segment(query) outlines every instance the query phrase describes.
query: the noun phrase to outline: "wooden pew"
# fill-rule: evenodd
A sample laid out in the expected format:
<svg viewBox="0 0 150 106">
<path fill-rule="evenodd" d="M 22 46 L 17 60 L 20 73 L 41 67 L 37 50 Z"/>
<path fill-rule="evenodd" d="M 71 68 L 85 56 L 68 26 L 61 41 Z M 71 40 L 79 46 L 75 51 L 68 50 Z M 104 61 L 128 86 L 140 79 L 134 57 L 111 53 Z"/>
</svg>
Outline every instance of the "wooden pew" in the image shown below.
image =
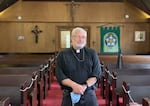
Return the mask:
<svg viewBox="0 0 150 106">
<path fill-rule="evenodd" d="M 0 68 L 0 75 L 22 75 L 23 74 L 31 76 L 34 72 L 36 72 L 38 76 L 37 79 L 37 94 L 38 102 L 39 106 L 42 106 L 42 101 L 44 97 L 44 88 L 43 90 L 44 86 L 43 77 L 40 78 L 41 74 L 40 76 L 41 73 L 40 70 L 36 67 L 2 67 L 4 68 Z"/>
<path fill-rule="evenodd" d="M 134 84 L 136 83 L 132 84 L 130 84 L 126 81 L 123 81 L 122 90 L 123 88 L 123 106 L 125 106 L 129 105 L 130 102 L 135 103 L 142 104 L 142 100 L 145 98 L 150 98 L 150 91 L 149 93 L 150 88 L 150 84 L 148 85 L 147 85 L 140 83 L 136 84 L 138 83 Z M 147 106 L 143 104 L 142 106 Z"/>
<path fill-rule="evenodd" d="M 48 80 L 47 70 L 46 68 L 48 67 L 44 66 L 42 66 L 44 67 L 40 69 L 36 67 L 4 67 L 0 68 L 0 75 L 11 75 L 9 74 L 13 75 L 17 75 L 15 74 L 19 75 L 23 74 L 32 75 L 33 72 L 37 72 L 38 76 L 38 77 L 37 81 L 38 79 L 37 87 L 38 93 L 37 91 L 38 98 L 38 102 L 39 106 L 42 106 L 42 102 L 45 97 L 45 95 L 48 95 L 46 94 L 48 91 L 48 87 L 46 86 L 48 86 L 47 80 Z M 46 83 L 43 81 L 47 81 Z"/>
<path fill-rule="evenodd" d="M 126 64 L 133 64 L 131 63 L 142 64 L 140 63 L 145 64 L 150 63 L 150 56 L 148 55 L 134 55 L 136 54 L 131 55 L 127 54 L 123 54 L 122 57 L 123 63 Z M 118 55 L 117 54 L 111 55 L 113 54 L 100 54 L 99 57 L 100 60 L 103 61 L 104 61 L 105 65 L 112 64 L 117 64 Z"/>
<path fill-rule="evenodd" d="M 123 65 L 121 70 L 124 71 L 130 69 L 136 70 L 134 69 L 139 70 L 140 69 L 144 70 L 148 70 L 149 69 L 150 71 L 150 65 L 146 63 L 144 64 L 140 63 L 142 64 L 137 63 L 139 64 L 135 63 L 131 63 L 133 64 L 125 64 Z M 104 82 L 105 80 L 105 73 L 106 75 L 105 70 L 109 70 L 111 72 L 115 71 L 119 71 L 121 69 L 117 68 L 116 64 L 109 64 L 105 65 L 105 64 L 102 60 L 101 65 L 103 66 L 102 69 L 103 75 L 101 80 L 102 86 L 105 84 L 102 84 L 106 82 Z M 104 88 L 103 86 L 102 89 Z"/>
<path fill-rule="evenodd" d="M 111 102 L 109 102 L 111 99 L 110 100 L 111 96 L 109 97 L 108 98 L 109 94 L 108 92 L 108 96 L 107 94 L 107 91 L 110 92 L 109 90 L 112 88 L 109 88 L 111 83 L 108 79 L 105 78 L 109 78 L 111 75 L 112 77 L 111 73 L 112 69 L 117 69 L 117 65 L 118 55 L 99 55 L 100 60 L 104 62 L 104 67 L 106 67 L 102 69 L 107 70 L 107 71 L 108 72 L 104 71 L 104 75 L 103 76 L 105 77 L 102 77 L 102 89 L 103 89 L 101 94 L 105 94 L 104 93 L 106 90 L 106 94 L 107 95 L 103 95 L 103 97 L 107 96 L 107 97 L 108 101 L 108 104 Z M 150 69 L 150 64 L 149 66 L 150 60 L 150 56 L 146 55 L 147 56 L 143 55 L 124 55 L 122 56 L 123 62 L 122 70 L 123 69 L 143 69 L 141 70 L 146 69 Z M 105 76 L 105 72 L 107 73 Z M 106 81 L 107 83 L 108 85 L 106 85 Z M 107 101 L 106 99 L 106 103 L 107 105 Z M 109 81 L 109 84 L 108 83 Z M 107 86 L 109 87 L 106 87 Z"/>
<path fill-rule="evenodd" d="M 111 81 L 112 85 L 112 106 L 116 106 L 119 105 L 119 101 L 118 101 L 120 96 L 121 98 L 122 96 L 122 85 L 123 81 L 126 81 L 131 84 L 136 85 L 140 84 L 141 85 L 150 85 L 149 78 L 150 80 L 150 75 L 135 75 L 137 74 L 133 75 L 134 74 L 131 75 L 127 74 L 129 75 L 125 74 L 127 75 L 118 75 L 116 79 L 112 79 L 112 83 Z"/>
<path fill-rule="evenodd" d="M 22 74 L 28 74 L 32 75 L 34 73 L 32 72 L 37 72 L 38 75 L 40 70 L 38 67 L 0 67 L 0 75 L 8 75 L 6 74 L 14 75 L 19 74 L 17 75 Z"/>
<path fill-rule="evenodd" d="M 102 88 L 101 92 L 103 92 L 100 94 L 104 94 L 101 96 L 105 97 L 104 92 L 105 92 L 105 88 L 108 89 L 106 91 L 106 95 L 109 91 L 108 90 L 109 86 L 107 86 L 108 83 L 107 83 L 110 77 L 111 79 L 112 75 L 110 75 L 112 72 L 116 74 L 115 75 L 125 74 L 123 75 L 127 74 L 134 75 L 134 74 L 139 75 L 150 75 L 150 69 L 146 68 L 139 68 L 139 67 L 135 65 L 134 69 L 133 66 L 131 69 L 130 67 L 126 68 L 119 69 L 115 68 L 113 69 L 109 69 L 103 65 L 103 69 L 101 70 L 103 70 L 103 74 L 101 82 L 102 83 L 101 88 Z M 141 67 L 143 65 L 142 63 Z M 106 85 L 107 87 L 105 87 Z M 108 95 L 107 96 L 108 98 Z"/>
<path fill-rule="evenodd" d="M 122 65 L 122 69 L 150 69 L 150 64 L 149 66 L 150 63 L 129 63 L 127 64 L 128 63 Z M 108 64 L 105 66 L 109 69 L 118 69 L 116 64 Z"/>
<path fill-rule="evenodd" d="M 3 97 L 10 97 L 10 102 L 12 105 L 13 106 L 19 106 L 23 105 L 24 106 L 28 106 L 32 105 L 33 106 L 37 106 L 37 86 L 36 88 L 37 80 L 37 75 L 34 74 L 33 76 L 28 76 L 30 75 L 21 74 L 23 75 L 0 75 L 0 95 Z"/>
<path fill-rule="evenodd" d="M 149 98 L 146 97 L 142 99 L 142 105 L 145 106 L 150 106 L 150 98 Z"/>
<path fill-rule="evenodd" d="M 102 92 L 106 92 L 104 93 L 105 95 L 104 96 L 106 100 L 106 106 L 110 106 L 110 101 L 113 101 L 111 100 L 112 98 L 112 94 L 110 94 L 111 92 L 112 87 L 111 89 L 111 87 L 112 83 L 111 85 L 112 81 L 111 83 L 112 78 L 115 79 L 117 78 L 115 77 L 114 77 L 112 73 L 106 68 L 105 67 L 104 74 L 104 80 L 105 90 Z"/>
<path fill-rule="evenodd" d="M 41 74 L 39 75 L 43 75 L 41 77 L 43 78 L 44 88 L 43 86 L 44 93 L 43 98 L 45 99 L 48 94 L 49 87 L 50 85 L 50 81 L 49 80 L 51 76 L 49 74 L 50 69 L 49 71 L 49 65 L 44 65 L 43 68 L 42 67 L 40 72 Z"/>
<path fill-rule="evenodd" d="M 13 54 L 1 55 L 0 60 L 0 62 L 5 62 L 6 61 L 7 63 L 7 60 L 11 60 L 15 60 L 19 62 L 20 60 L 22 62 L 30 60 L 33 62 L 36 62 L 45 60 L 48 61 L 46 60 L 53 56 L 53 54 L 41 54 L 31 53 L 33 54 L 29 53 L 15 53 Z M 11 62 L 13 61 L 9 61 Z"/>
<path fill-rule="evenodd" d="M 99 61 L 102 63 L 100 63 L 102 72 L 102 75 L 98 85 L 98 87 L 102 88 L 101 89 L 101 93 L 100 93 L 103 99 L 105 98 L 105 93 L 104 93 L 106 86 L 105 88 L 106 83 L 105 85 L 106 80 L 105 76 L 106 78 L 105 73 L 105 67 L 103 61 Z"/>
<path fill-rule="evenodd" d="M 51 78 L 50 74 L 51 76 L 50 72 L 51 74 L 50 70 L 51 72 L 50 66 L 51 60 L 52 60 L 50 55 L 43 58 L 40 54 L 40 56 L 38 55 L 39 56 L 33 55 L 12 55 L 14 56 L 9 56 L 1 59 L 0 62 L 1 63 L 3 63 L 0 66 L 1 67 L 20 67 L 20 68 L 24 67 L 22 68 L 27 67 L 36 67 L 40 68 L 40 77 L 44 78 L 43 79 L 42 83 L 43 82 L 44 83 L 43 86 L 44 84 L 43 88 L 40 88 L 40 92 L 41 90 L 45 92 L 42 95 L 44 96 L 41 98 L 46 98 L 48 91 L 49 88 L 50 90 L 50 81 L 51 83 L 50 79 L 51 80 L 50 76 Z M 16 73 L 15 71 L 14 73 Z M 41 101 L 41 99 L 39 100 Z M 43 102 L 39 102 L 41 103 Z M 40 106 L 42 106 L 41 104 Z"/>
<path fill-rule="evenodd" d="M 112 71 L 116 71 L 114 72 L 112 72 L 115 74 L 111 74 L 113 73 L 108 70 L 108 69 L 104 69 L 105 74 L 104 77 L 105 81 L 104 84 L 106 89 L 104 89 L 106 90 L 102 92 L 105 92 L 106 102 L 107 105 L 109 106 L 110 104 L 111 99 L 112 97 L 112 93 L 111 95 L 112 91 L 111 93 L 112 85 L 116 85 L 117 75 L 126 75 L 126 77 L 133 75 L 133 76 L 136 75 L 150 75 L 150 70 L 148 69 L 117 69 Z M 114 89 L 116 86 L 113 86 Z"/>
<path fill-rule="evenodd" d="M 10 98 L 8 97 L 0 97 L 0 106 L 9 106 L 10 102 Z"/>
<path fill-rule="evenodd" d="M 32 67 L 36 66 L 39 67 L 44 64 L 46 64 L 51 57 L 51 55 L 49 54 L 45 55 L 37 54 L 16 54 L 12 55 L 5 56 L 2 58 L 0 58 L 0 67 L 14 66 L 18 67 L 27 66 L 31 66 L 29 67 L 34 66 Z"/>
</svg>

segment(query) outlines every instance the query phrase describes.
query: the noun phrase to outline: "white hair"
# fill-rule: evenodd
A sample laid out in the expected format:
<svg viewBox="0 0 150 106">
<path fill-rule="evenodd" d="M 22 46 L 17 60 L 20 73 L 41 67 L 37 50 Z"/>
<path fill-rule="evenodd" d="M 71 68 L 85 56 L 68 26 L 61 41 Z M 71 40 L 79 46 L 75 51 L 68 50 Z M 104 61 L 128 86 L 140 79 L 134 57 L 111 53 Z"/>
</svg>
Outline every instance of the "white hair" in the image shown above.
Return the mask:
<svg viewBox="0 0 150 106">
<path fill-rule="evenodd" d="M 84 32 L 87 37 L 87 31 L 84 29 L 80 27 L 77 27 L 73 29 L 71 35 L 72 36 L 74 36 L 76 32 L 80 31 L 78 32 Z"/>
</svg>

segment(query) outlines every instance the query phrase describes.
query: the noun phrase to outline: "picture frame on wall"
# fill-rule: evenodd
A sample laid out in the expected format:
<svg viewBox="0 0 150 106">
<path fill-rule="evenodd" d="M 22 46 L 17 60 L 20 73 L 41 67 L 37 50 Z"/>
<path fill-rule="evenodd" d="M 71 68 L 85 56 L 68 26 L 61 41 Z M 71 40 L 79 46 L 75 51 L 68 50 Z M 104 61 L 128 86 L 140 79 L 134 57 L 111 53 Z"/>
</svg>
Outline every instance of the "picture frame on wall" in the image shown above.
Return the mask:
<svg viewBox="0 0 150 106">
<path fill-rule="evenodd" d="M 134 38 L 135 42 L 142 42 L 146 40 L 146 31 L 135 31 L 135 40 Z"/>
</svg>

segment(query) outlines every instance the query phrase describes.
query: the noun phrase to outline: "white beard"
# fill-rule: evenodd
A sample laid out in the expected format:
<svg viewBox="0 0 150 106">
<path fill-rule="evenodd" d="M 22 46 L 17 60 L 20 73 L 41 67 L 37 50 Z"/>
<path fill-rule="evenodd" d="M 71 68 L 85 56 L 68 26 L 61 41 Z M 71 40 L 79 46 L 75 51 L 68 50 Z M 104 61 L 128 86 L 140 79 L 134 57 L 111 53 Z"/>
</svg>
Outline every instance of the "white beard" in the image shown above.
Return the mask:
<svg viewBox="0 0 150 106">
<path fill-rule="evenodd" d="M 81 44 L 83 45 L 77 45 L 76 44 L 75 49 L 81 49 L 85 47 L 85 44 Z"/>
</svg>

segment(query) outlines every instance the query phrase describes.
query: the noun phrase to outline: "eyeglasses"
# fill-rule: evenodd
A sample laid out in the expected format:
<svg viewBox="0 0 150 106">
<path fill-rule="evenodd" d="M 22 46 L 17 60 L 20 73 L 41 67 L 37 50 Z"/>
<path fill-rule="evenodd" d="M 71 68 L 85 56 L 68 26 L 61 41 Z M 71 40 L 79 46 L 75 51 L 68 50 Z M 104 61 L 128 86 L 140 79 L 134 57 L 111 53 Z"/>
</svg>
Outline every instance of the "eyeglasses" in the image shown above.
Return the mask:
<svg viewBox="0 0 150 106">
<path fill-rule="evenodd" d="M 83 36 L 76 35 L 72 36 L 75 37 L 79 39 L 86 39 L 86 36 Z"/>
</svg>

